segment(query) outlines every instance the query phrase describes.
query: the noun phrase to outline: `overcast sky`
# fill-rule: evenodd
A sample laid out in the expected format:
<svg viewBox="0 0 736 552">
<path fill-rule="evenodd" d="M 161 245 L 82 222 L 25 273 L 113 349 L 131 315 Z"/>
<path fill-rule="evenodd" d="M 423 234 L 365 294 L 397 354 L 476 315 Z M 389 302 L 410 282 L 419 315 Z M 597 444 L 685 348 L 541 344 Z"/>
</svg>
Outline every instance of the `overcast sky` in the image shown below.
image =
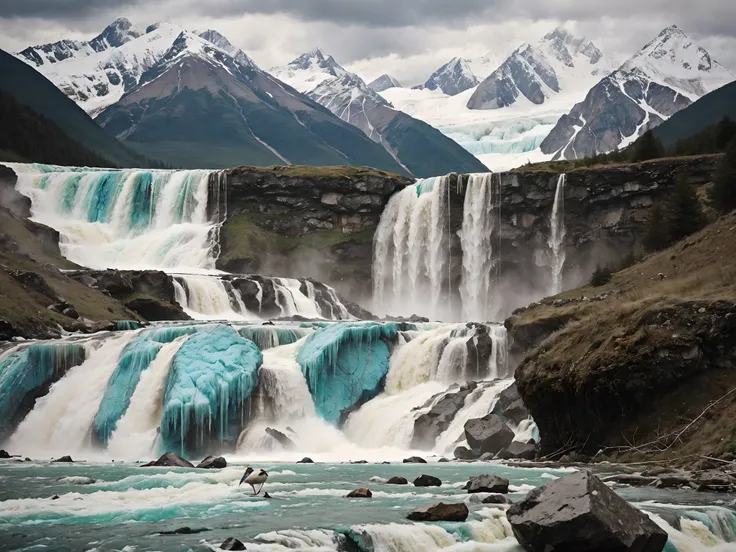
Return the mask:
<svg viewBox="0 0 736 552">
<path fill-rule="evenodd" d="M 369 80 L 385 72 L 391 73 L 405 84 L 412 85 L 425 80 L 431 72 L 454 56 L 476 57 L 492 51 L 499 56 L 506 55 L 524 41 L 534 42 L 560 23 L 593 40 L 608 56 L 622 61 L 651 39 L 665 26 L 675 23 L 702 45 L 723 65 L 736 73 L 736 1 L 730 0 L 561 0 L 315 0 L 0 0 L 0 48 L 11 51 L 64 38 L 84 40 L 91 38 L 117 17 L 125 16 L 141 29 L 156 21 L 166 20 L 197 31 L 214 27 L 247 53 L 264 69 L 287 63 L 300 54 L 316 46 L 333 55 L 338 62 Z"/>
</svg>

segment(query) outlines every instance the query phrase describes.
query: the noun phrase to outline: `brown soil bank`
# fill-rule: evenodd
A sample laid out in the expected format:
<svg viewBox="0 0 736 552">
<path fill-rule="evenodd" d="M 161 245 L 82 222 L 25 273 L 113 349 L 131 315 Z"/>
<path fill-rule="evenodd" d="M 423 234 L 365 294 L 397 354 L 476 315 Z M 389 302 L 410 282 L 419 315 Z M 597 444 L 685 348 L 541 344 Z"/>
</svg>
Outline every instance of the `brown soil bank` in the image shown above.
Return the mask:
<svg viewBox="0 0 736 552">
<path fill-rule="evenodd" d="M 663 252 L 648 256 L 641 262 L 614 275 L 610 283 L 599 288 L 583 287 L 520 310 L 506 322 L 514 342 L 513 351 L 518 355 L 527 353 L 515 372 L 519 391 L 539 426 L 543 453 L 554 457 L 573 451 L 615 460 L 668 459 L 697 456 L 726 457 L 736 452 L 736 213 L 732 213 Z"/>
</svg>

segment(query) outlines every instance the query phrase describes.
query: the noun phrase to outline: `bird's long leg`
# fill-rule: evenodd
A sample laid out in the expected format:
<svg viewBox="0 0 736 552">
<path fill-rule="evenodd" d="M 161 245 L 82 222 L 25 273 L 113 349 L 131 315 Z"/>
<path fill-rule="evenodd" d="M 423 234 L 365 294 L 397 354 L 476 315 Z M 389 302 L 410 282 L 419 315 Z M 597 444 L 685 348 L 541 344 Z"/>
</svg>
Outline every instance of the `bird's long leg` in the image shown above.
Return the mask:
<svg viewBox="0 0 736 552">
<path fill-rule="evenodd" d="M 253 490 L 253 496 L 256 496 L 255 486 L 252 483 L 251 486 Z"/>
</svg>

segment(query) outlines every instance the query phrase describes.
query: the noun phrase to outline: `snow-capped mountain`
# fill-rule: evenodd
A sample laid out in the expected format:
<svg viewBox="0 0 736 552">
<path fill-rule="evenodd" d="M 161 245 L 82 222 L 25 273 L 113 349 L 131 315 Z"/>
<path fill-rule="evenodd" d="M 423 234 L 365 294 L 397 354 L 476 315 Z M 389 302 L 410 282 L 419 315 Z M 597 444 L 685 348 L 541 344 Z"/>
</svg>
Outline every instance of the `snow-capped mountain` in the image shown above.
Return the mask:
<svg viewBox="0 0 736 552">
<path fill-rule="evenodd" d="M 67 95 L 92 116 L 118 101 L 125 93 L 133 89 L 139 82 L 142 74 L 154 66 L 171 47 L 175 39 L 183 31 L 180 27 L 167 23 L 150 26 L 145 34 L 134 36 L 130 34 L 121 44 L 90 53 L 85 50 L 79 50 L 76 54 L 55 63 L 46 63 L 36 68 Z M 25 61 L 29 59 L 21 52 L 17 56 Z"/>
<path fill-rule="evenodd" d="M 584 38 L 576 37 L 564 29 L 558 28 L 547 34 L 537 45 L 526 44 L 519 47 L 492 73 L 479 85 L 467 103 L 468 109 L 497 109 L 507 107 L 515 103 L 522 97 L 536 105 L 542 104 L 549 98 L 564 91 L 571 91 L 585 85 L 593 77 L 600 75 L 600 66 L 603 56 L 600 50 L 591 42 Z"/>
<path fill-rule="evenodd" d="M 424 84 L 417 87 L 418 89 L 440 90 L 449 96 L 453 96 L 478 85 L 480 81 L 473 72 L 468 62 L 462 58 L 454 58 L 434 72 Z"/>
<path fill-rule="evenodd" d="M 390 75 L 384 74 L 370 82 L 368 86 L 372 88 L 376 92 L 380 93 L 391 88 L 401 88 L 402 86 L 399 81 Z"/>
<path fill-rule="evenodd" d="M 398 89 L 385 90 L 382 94 L 395 107 L 434 126 L 456 141 L 494 171 L 506 170 L 531 162 L 541 161 L 550 158 L 539 150 L 540 145 L 562 115 L 566 114 L 610 68 L 608 61 L 592 42 L 563 28 L 556 28 L 532 45 L 526 44 L 508 51 L 495 50 L 479 58 L 469 58 L 468 63 L 477 76 L 486 76 L 483 84 L 450 97 L 441 91 Z M 471 109 L 477 100 L 481 107 L 486 102 L 491 109 Z"/>
<path fill-rule="evenodd" d="M 284 67 L 270 69 L 272 74 L 304 93 L 339 117 L 360 129 L 370 138 L 381 145 L 409 172 L 417 176 L 428 176 L 455 171 L 459 172 L 485 170 L 485 166 L 457 144 L 432 127 L 397 110 L 357 75 L 344 69 L 331 57 L 317 48 L 300 56 Z"/>
<path fill-rule="evenodd" d="M 403 169 L 386 151 L 359 130 L 336 117 L 328 110 L 257 67 L 248 58 L 224 49 L 194 33 L 181 31 L 154 65 L 143 72 L 137 85 L 116 102 L 98 115 L 97 120 L 106 130 L 152 156 L 177 166 L 218 168 L 241 164 L 264 165 L 279 164 L 366 165 L 401 173 Z"/>
<path fill-rule="evenodd" d="M 583 101 L 575 105 L 570 112 L 562 117 L 540 146 L 543 153 L 569 159 L 589 156 L 625 147 L 650 127 L 654 127 L 705 94 L 733 81 L 736 77 L 712 58 L 706 50 L 693 42 L 681 29 L 674 25 L 668 27 L 616 70 L 592 87 Z"/>
<path fill-rule="evenodd" d="M 143 33 L 136 29 L 127 18 L 119 18 L 106 27 L 99 35 L 89 41 L 82 41 L 64 40 L 53 43 L 29 47 L 16 54 L 28 63 L 38 68 L 58 63 L 73 57 L 84 57 L 113 48 L 118 47 L 138 37 Z"/>
</svg>

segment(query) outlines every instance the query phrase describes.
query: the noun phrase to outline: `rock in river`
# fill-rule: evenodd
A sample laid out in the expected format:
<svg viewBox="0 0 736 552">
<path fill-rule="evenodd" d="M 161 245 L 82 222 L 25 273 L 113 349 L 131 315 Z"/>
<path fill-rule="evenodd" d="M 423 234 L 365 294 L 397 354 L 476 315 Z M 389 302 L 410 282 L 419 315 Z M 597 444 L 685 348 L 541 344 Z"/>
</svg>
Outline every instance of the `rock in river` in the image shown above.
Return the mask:
<svg viewBox="0 0 736 552">
<path fill-rule="evenodd" d="M 562 552 L 585 551 L 610 552 L 661 552 L 667 541 L 667 533 L 659 527 L 646 515 L 632 506 L 610 489 L 598 478 L 588 471 L 580 471 L 549 483 L 530 492 L 526 499 L 511 506 L 507 512 L 507 518 L 517 539 L 525 549 L 534 552 Z"/>
<path fill-rule="evenodd" d="M 508 479 L 494 475 L 486 474 L 474 477 L 471 477 L 464 487 L 470 493 L 476 493 L 480 492 L 491 493 L 508 493 L 509 481 Z"/>
<path fill-rule="evenodd" d="M 414 480 L 414 485 L 418 487 L 441 486 L 442 483 L 440 479 L 436 477 L 424 474 Z"/>
<path fill-rule="evenodd" d="M 449 504 L 438 502 L 426 507 L 417 508 L 408 514 L 407 518 L 413 521 L 424 521 L 435 522 L 440 521 L 461 522 L 467 519 L 469 511 L 467 507 L 464 503 L 451 503 Z"/>
</svg>

